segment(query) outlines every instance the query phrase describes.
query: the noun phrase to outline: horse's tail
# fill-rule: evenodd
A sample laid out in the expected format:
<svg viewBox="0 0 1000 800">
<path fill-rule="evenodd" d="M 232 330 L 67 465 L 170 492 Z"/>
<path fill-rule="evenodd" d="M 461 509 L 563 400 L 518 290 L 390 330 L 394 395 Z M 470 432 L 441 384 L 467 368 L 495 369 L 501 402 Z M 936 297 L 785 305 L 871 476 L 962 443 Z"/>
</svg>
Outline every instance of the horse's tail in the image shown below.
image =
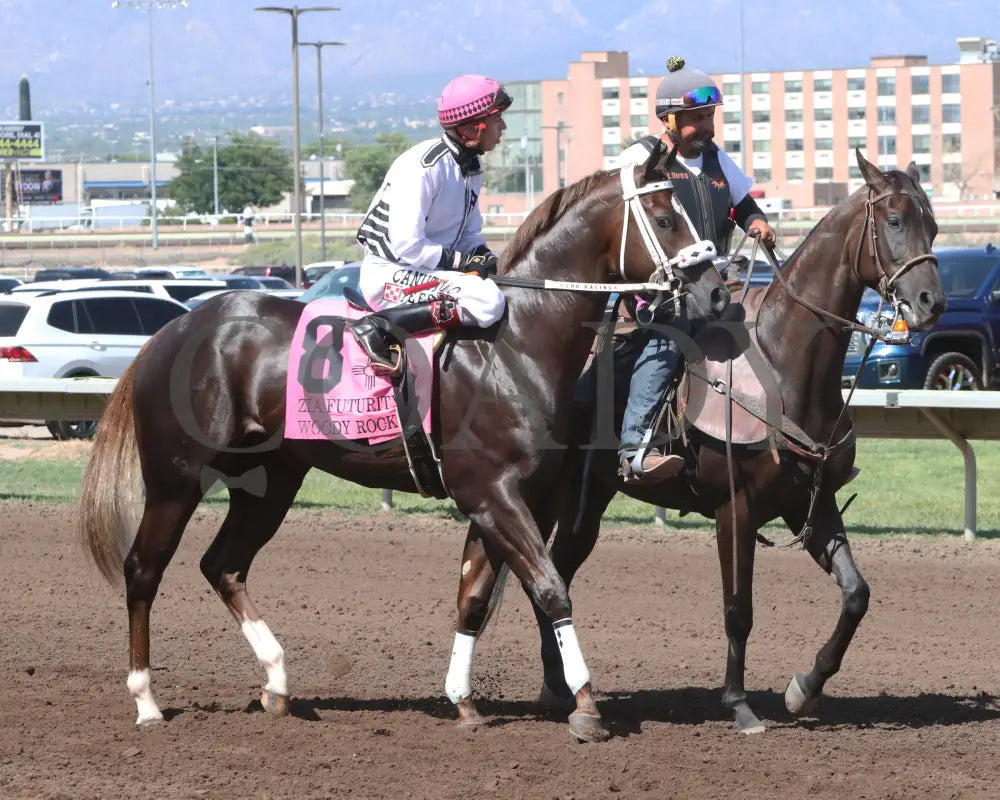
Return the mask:
<svg viewBox="0 0 1000 800">
<path fill-rule="evenodd" d="M 114 587 L 122 581 L 124 560 L 133 543 L 141 516 L 143 486 L 133 416 L 134 361 L 122 375 L 102 417 L 84 477 L 80 495 L 78 519 L 78 537 L 102 574 Z"/>
<path fill-rule="evenodd" d="M 490 622 L 495 620 L 498 616 L 503 596 L 509 573 L 509 568 L 507 564 L 503 564 L 497 573 L 494 585 L 480 631 L 480 635 L 485 631 Z"/>
</svg>

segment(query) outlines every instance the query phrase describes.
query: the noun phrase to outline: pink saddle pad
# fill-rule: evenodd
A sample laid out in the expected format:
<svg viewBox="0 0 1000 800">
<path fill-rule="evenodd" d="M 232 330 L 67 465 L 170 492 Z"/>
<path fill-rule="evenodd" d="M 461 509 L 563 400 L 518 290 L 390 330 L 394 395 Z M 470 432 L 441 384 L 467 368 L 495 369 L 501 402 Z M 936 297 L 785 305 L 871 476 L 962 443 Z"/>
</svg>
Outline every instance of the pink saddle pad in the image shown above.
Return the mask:
<svg viewBox="0 0 1000 800">
<path fill-rule="evenodd" d="M 334 354 L 336 321 L 323 318 L 358 319 L 366 314 L 343 300 L 319 299 L 305 305 L 291 342 L 286 389 L 285 439 L 367 440 L 371 445 L 399 437 L 400 427 L 391 379 L 373 373 L 370 360 L 345 326 L 339 348 L 341 366 L 339 378 L 331 373 L 331 364 L 337 362 Z M 430 411 L 433 376 L 433 333 L 408 338 L 406 345 L 409 367 L 414 373 L 414 383 L 424 430 L 430 435 Z"/>
</svg>

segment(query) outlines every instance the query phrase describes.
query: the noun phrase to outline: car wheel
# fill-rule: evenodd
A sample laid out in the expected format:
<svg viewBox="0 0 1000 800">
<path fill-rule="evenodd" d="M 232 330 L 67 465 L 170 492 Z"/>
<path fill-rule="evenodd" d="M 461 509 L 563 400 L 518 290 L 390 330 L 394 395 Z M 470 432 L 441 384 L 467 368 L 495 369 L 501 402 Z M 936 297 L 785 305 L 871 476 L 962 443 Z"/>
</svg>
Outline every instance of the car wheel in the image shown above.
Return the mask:
<svg viewBox="0 0 1000 800">
<path fill-rule="evenodd" d="M 924 384 L 924 389 L 953 391 L 968 390 L 982 390 L 984 386 L 981 370 L 970 358 L 961 353 L 949 352 L 937 356 L 929 367 Z"/>
<path fill-rule="evenodd" d="M 93 438 L 96 432 L 97 422 L 93 420 L 80 420 L 78 421 L 50 421 L 46 422 L 46 426 L 55 440 L 70 440 L 89 439 Z"/>
</svg>

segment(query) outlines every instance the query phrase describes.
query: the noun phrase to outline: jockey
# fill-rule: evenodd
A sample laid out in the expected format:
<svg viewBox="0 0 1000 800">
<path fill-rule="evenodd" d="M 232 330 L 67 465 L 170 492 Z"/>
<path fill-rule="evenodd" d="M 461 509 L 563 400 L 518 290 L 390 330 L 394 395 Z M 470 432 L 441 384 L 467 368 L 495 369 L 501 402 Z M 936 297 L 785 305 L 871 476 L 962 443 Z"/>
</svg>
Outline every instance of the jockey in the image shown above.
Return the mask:
<svg viewBox="0 0 1000 800">
<path fill-rule="evenodd" d="M 415 145 L 395 158 L 356 235 L 365 251 L 360 274 L 360 290 L 369 304 L 378 311 L 352 323 L 351 330 L 378 370 L 395 372 L 399 364 L 390 351 L 390 345 L 400 344 L 407 334 L 464 325 L 487 327 L 501 320 L 506 301 L 498 286 L 487 278 L 496 272 L 497 259 L 481 236 L 482 219 L 478 204 L 482 181 L 480 156 L 496 147 L 506 127 L 501 115 L 513 102 L 502 85 L 486 76 L 468 74 L 449 81 L 438 101 L 438 116 L 444 135 Z"/>
<path fill-rule="evenodd" d="M 723 104 L 719 89 L 705 72 L 686 66 L 683 58 L 672 57 L 667 61 L 668 74 L 661 80 L 656 93 L 656 115 L 664 124 L 663 135 L 641 138 L 619 156 L 619 167 L 644 164 L 657 147 L 668 150 L 667 169 L 676 197 L 686 213 L 696 238 L 712 240 L 720 257 L 728 254 L 733 223 L 770 245 L 775 242 L 775 233 L 764 214 L 748 193 L 753 181 L 714 143 L 714 108 Z M 657 479 L 675 474 L 685 465 L 682 456 L 659 452 L 652 445 L 654 419 L 681 359 L 678 345 L 654 329 L 648 329 L 648 340 L 636 361 L 623 423 L 619 453 L 623 476 L 638 478 L 654 472 Z M 669 320 L 668 324 L 683 333 L 690 334 L 690 324 L 682 317 Z"/>
</svg>

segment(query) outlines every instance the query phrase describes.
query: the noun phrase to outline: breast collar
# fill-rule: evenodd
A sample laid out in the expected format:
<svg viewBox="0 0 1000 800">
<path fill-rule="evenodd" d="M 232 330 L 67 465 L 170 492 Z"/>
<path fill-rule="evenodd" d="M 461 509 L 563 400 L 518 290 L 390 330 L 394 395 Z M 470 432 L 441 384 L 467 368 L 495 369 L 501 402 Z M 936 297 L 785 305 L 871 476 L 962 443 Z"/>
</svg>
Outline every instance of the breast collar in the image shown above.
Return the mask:
<svg viewBox="0 0 1000 800">
<path fill-rule="evenodd" d="M 480 174 L 482 170 L 479 157 L 475 152 L 466 147 L 461 146 L 445 133 L 441 138 L 459 166 L 463 177 L 467 177 L 471 175 Z"/>
</svg>

